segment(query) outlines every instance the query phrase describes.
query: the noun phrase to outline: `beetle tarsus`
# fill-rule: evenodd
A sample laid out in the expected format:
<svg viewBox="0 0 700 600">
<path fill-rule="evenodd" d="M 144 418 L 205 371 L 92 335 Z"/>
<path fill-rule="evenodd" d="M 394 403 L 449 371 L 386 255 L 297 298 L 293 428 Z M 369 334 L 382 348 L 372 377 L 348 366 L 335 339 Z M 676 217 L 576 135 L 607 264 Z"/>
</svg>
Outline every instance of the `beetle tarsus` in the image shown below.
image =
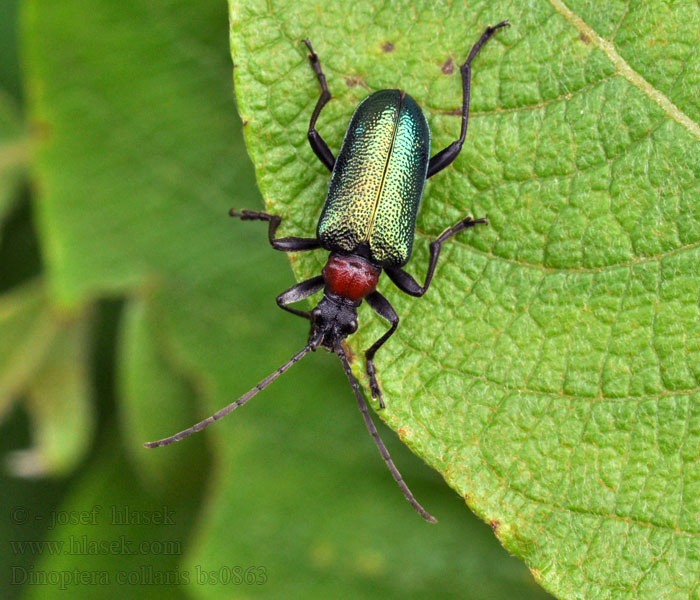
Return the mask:
<svg viewBox="0 0 700 600">
<path fill-rule="evenodd" d="M 229 215 L 245 221 L 254 220 L 266 221 L 269 223 L 268 234 L 268 239 L 270 244 L 274 249 L 285 252 L 295 252 L 312 250 L 320 248 L 320 243 L 317 238 L 300 238 L 296 237 L 276 238 L 275 236 L 277 229 L 281 223 L 281 217 L 260 212 L 244 209 L 238 212 L 231 208 Z M 296 312 L 293 309 L 289 312 Z"/>
<path fill-rule="evenodd" d="M 441 244 L 451 237 L 464 230 L 477 224 L 487 224 L 488 222 L 487 217 L 483 217 L 475 220 L 471 214 L 455 225 L 443 231 L 441 234 L 431 245 L 436 244 Z"/>
<path fill-rule="evenodd" d="M 276 216 L 265 213 L 257 212 L 243 209 L 239 212 L 232 208 L 229 212 L 229 216 L 239 218 L 242 220 L 259 220 L 270 221 L 274 219 L 279 219 L 281 222 L 281 218 Z"/>
<path fill-rule="evenodd" d="M 385 409 L 385 405 L 383 399 L 383 395 L 379 386 L 378 382 L 376 378 L 376 370 L 372 359 L 367 359 L 366 368 L 367 373 L 369 378 L 370 388 L 371 395 L 373 399 L 378 400 L 380 409 Z"/>
</svg>

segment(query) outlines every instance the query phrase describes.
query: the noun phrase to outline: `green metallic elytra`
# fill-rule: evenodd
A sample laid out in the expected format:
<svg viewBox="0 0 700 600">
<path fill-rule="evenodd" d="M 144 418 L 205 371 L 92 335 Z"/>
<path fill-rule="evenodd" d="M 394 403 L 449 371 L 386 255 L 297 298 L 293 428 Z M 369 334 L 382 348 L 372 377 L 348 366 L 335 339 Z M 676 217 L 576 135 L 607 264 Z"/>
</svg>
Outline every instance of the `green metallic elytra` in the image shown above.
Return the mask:
<svg viewBox="0 0 700 600">
<path fill-rule="evenodd" d="M 412 249 L 416 217 L 424 187 L 430 152 L 430 131 L 424 115 L 417 103 L 405 92 L 398 90 L 381 90 L 367 97 L 355 110 L 347 130 L 333 169 L 326 198 L 317 227 L 317 236 L 323 248 L 331 251 L 353 253 L 363 244 L 369 247 L 371 261 L 382 267 L 400 267 L 409 260 Z"/>
</svg>

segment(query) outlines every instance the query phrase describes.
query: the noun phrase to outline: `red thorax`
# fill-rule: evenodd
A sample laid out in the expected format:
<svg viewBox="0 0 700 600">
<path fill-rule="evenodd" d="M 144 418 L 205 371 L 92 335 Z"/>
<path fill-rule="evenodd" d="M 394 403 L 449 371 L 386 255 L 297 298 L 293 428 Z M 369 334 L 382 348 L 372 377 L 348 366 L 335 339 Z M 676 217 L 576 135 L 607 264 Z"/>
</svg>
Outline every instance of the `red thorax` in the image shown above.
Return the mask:
<svg viewBox="0 0 700 600">
<path fill-rule="evenodd" d="M 378 279 L 381 273 L 381 269 L 372 265 L 366 260 L 358 256 L 331 254 L 322 272 L 326 285 L 326 290 L 333 294 L 347 298 L 353 301 L 359 301 L 375 291 Z"/>
</svg>

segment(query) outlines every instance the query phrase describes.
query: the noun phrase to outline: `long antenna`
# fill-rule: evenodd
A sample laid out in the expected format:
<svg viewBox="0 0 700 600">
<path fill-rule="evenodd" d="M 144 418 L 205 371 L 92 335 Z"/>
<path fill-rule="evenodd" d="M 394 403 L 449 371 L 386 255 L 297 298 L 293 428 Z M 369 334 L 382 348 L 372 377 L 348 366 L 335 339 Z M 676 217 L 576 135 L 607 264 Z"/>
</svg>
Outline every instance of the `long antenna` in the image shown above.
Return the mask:
<svg viewBox="0 0 700 600">
<path fill-rule="evenodd" d="M 247 402 L 259 392 L 264 389 L 297 362 L 310 351 L 316 348 L 320 342 L 322 338 L 317 338 L 308 343 L 302 350 L 297 353 L 287 362 L 270 375 L 263 379 L 252 389 L 235 401 L 207 418 L 191 427 L 169 437 L 156 441 L 143 443 L 145 447 L 152 448 L 168 445 L 181 440 L 203 429 L 212 423 L 222 418 Z"/>
<path fill-rule="evenodd" d="M 437 519 L 427 512 L 414 497 L 391 458 L 388 451 L 380 437 L 368 412 L 367 406 L 361 394 L 358 383 L 352 372 L 345 354 L 342 348 L 340 341 L 336 341 L 335 347 L 335 351 L 339 356 L 356 397 L 361 412 L 368 430 L 378 448 L 380 453 L 393 477 L 401 489 L 405 497 L 419 514 L 427 521 L 432 523 L 436 523 Z"/>
</svg>

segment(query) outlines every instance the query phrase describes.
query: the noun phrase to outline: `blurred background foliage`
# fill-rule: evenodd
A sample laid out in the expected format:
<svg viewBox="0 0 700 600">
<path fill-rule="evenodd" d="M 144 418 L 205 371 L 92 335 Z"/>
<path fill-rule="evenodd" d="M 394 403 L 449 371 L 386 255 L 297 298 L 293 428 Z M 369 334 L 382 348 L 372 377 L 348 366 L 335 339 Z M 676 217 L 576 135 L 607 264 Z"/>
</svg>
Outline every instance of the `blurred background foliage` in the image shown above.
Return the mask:
<svg viewBox="0 0 700 600">
<path fill-rule="evenodd" d="M 141 444 L 183 428 L 243 392 L 294 352 L 307 336 L 304 326 L 275 308 L 274 296 L 294 281 L 286 259 L 268 249 L 263 229 L 232 222 L 225 215 L 229 207 L 262 207 L 233 101 L 226 4 L 220 0 L 185 3 L 172 0 L 78 1 L 0 0 L 0 411 L 2 434 L 0 598 L 54 598 L 61 587 L 76 597 L 230 598 L 234 597 L 545 598 L 523 564 L 503 551 L 488 527 L 465 510 L 463 501 L 383 426 L 380 431 L 418 498 L 441 520 L 438 527 L 427 526 L 405 503 L 368 438 L 340 367 L 330 355 L 314 355 L 227 422 L 164 451 L 146 451 Z M 78 241 L 58 234 L 65 219 L 80 224 L 87 206 L 100 211 L 100 221 L 85 219 L 85 238 L 105 249 L 96 261 Z M 81 141 L 67 150 L 52 143 L 67 128 Z M 255 581 L 237 581 L 237 573 L 254 567 Z"/>
</svg>

